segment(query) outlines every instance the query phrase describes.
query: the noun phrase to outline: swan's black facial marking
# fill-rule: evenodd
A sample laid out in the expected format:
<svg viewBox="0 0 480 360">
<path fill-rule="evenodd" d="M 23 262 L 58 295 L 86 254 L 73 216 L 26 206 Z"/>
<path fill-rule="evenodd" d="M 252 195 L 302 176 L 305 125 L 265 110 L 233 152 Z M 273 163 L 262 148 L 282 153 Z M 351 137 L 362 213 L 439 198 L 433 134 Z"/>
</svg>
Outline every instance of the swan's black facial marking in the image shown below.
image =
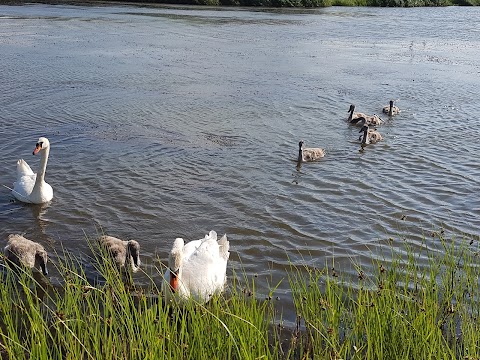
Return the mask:
<svg viewBox="0 0 480 360">
<path fill-rule="evenodd" d="M 33 155 L 37 154 L 43 147 L 43 142 L 39 142 L 35 144 L 37 145 L 36 146 L 34 152 L 33 150 Z"/>
</svg>

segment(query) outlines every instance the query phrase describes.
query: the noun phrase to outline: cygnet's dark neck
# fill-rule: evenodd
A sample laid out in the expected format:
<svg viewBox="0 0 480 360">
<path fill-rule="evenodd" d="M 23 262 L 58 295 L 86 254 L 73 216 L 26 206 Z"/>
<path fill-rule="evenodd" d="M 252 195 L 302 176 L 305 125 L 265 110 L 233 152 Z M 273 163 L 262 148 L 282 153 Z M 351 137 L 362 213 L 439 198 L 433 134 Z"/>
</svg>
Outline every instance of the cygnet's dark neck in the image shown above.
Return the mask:
<svg viewBox="0 0 480 360">
<path fill-rule="evenodd" d="M 299 162 L 303 161 L 303 150 L 301 145 L 300 144 L 299 149 L 298 160 Z"/>
</svg>

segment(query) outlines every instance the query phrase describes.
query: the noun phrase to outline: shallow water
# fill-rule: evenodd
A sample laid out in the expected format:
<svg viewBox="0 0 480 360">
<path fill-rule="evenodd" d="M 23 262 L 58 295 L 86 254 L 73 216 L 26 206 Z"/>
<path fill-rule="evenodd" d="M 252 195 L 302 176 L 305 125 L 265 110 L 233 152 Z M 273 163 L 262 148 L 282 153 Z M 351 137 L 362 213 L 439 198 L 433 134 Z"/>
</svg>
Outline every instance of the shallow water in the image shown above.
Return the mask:
<svg viewBox="0 0 480 360">
<path fill-rule="evenodd" d="M 403 252 L 406 242 L 415 249 L 425 244 L 434 248 L 438 239 L 429 234 L 443 227 L 449 235 L 477 240 L 480 214 L 478 153 L 480 136 L 476 111 L 480 81 L 480 31 L 475 20 L 480 16 L 480 8 L 431 8 L 409 9 L 333 8 L 310 10 L 270 10 L 225 8 L 108 6 L 102 7 L 30 5 L 22 6 L 0 6 L 0 117 L 1 185 L 11 187 L 16 178 L 15 161 L 22 157 L 36 170 L 39 159 L 30 155 L 39 136 L 49 137 L 52 146 L 46 179 L 54 188 L 54 200 L 44 207 L 15 203 L 7 187 L 0 190 L 0 238 L 6 240 L 8 233 L 21 233 L 44 244 L 55 259 L 54 251 L 67 250 L 79 255 L 91 253 L 84 234 L 93 237 L 101 230 L 116 237 L 139 239 L 144 269 L 150 273 L 166 258 L 175 237 L 198 239 L 212 229 L 228 236 L 231 244 L 230 279 L 234 270 L 256 276 L 260 297 L 280 282 L 276 292 L 286 320 L 294 318 L 286 272 L 292 264 L 323 267 L 326 263 L 354 277 L 356 271 L 351 261 L 370 270 L 372 256 L 388 260 L 391 246 Z M 358 128 L 346 125 L 347 109 L 352 102 L 360 112 L 377 113 L 393 98 L 403 112 L 379 128 L 386 141 L 360 149 Z M 296 168 L 298 141 L 326 148 L 326 159 Z M 95 269 L 85 260 L 86 271 L 94 277 Z M 148 284 L 148 278 L 137 274 L 139 284 Z"/>
</svg>

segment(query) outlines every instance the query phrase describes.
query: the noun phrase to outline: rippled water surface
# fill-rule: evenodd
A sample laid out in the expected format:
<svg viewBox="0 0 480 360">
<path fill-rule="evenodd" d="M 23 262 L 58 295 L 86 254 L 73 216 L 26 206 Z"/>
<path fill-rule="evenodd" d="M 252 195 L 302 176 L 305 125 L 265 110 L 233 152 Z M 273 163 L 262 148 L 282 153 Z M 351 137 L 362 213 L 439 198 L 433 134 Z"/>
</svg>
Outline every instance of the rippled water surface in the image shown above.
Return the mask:
<svg viewBox="0 0 480 360">
<path fill-rule="evenodd" d="M 392 9 L 350 8 L 262 11 L 254 9 L 105 7 L 31 5 L 23 6 L 0 6 L 0 167 L 0 184 L 11 187 L 16 178 L 15 160 L 22 157 L 36 170 L 40 159 L 30 155 L 39 136 L 47 136 L 52 144 L 46 179 L 54 188 L 54 200 L 44 207 L 16 203 L 7 187 L 0 189 L 0 237 L 4 243 L 9 233 L 21 233 L 44 244 L 54 259 L 63 248 L 78 255 L 91 253 L 84 234 L 93 237 L 100 229 L 113 236 L 140 240 L 145 271 L 150 272 L 166 259 L 174 238 L 198 239 L 212 229 L 228 235 L 231 245 L 230 278 L 234 269 L 258 276 L 257 285 L 261 297 L 280 282 L 277 291 L 286 318 L 292 318 L 287 272 L 290 263 L 312 266 L 334 266 L 348 274 L 355 274 L 354 263 L 370 268 L 370 258 L 388 254 L 391 245 L 400 251 L 408 244 L 415 248 L 438 241 L 429 234 L 441 228 L 458 237 L 478 239 L 480 210 L 478 101 L 480 75 L 480 8 Z M 359 112 L 378 113 L 393 98 L 403 112 L 379 128 L 386 141 L 360 150 L 358 128 L 346 124 L 348 106 L 355 103 Z M 324 160 L 295 167 L 299 140 L 327 149 Z M 147 285 L 149 279 L 140 273 L 136 281 Z M 85 268 L 94 275 L 95 270 L 85 259 Z"/>
</svg>

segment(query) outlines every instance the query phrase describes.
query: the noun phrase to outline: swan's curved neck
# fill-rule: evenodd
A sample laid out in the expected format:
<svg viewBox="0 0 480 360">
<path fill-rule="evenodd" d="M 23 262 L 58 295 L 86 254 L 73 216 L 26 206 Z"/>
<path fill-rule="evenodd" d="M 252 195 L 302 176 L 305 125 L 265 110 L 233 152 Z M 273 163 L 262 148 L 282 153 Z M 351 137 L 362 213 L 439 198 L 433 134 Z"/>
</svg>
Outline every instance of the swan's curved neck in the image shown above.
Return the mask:
<svg viewBox="0 0 480 360">
<path fill-rule="evenodd" d="M 50 147 L 46 147 L 48 148 L 42 150 L 41 155 L 40 167 L 37 173 L 35 184 L 34 188 L 38 186 L 42 183 L 44 182 L 45 174 L 49 155 Z"/>
<path fill-rule="evenodd" d="M 48 147 L 42 151 L 41 156 L 40 167 L 37 174 L 37 178 L 36 180 L 38 183 L 39 179 L 42 181 L 44 180 L 47 164 L 49 155 L 50 147 Z"/>
</svg>

